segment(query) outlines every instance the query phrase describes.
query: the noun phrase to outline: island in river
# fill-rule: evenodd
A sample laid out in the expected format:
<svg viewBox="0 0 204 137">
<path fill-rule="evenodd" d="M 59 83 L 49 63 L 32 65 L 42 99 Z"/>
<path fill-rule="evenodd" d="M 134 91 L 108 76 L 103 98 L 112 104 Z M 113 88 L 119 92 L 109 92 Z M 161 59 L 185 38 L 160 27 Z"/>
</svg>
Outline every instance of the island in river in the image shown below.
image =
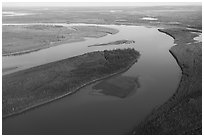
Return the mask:
<svg viewBox="0 0 204 137">
<path fill-rule="evenodd" d="M 133 49 L 122 49 L 100 51 L 88 53 L 78 56 L 59 61 L 39 66 L 25 70 L 3 76 L 2 85 L 3 83 L 3 91 L 2 96 L 3 104 L 2 108 L 3 118 L 11 115 L 20 113 L 31 108 L 47 103 L 65 96 L 71 94 L 75 92 L 86 85 L 105 78 L 124 72 L 136 62 L 139 56 L 139 52 Z M 129 95 L 126 93 L 121 96 Z M 114 92 L 108 94 L 114 95 Z"/>
</svg>

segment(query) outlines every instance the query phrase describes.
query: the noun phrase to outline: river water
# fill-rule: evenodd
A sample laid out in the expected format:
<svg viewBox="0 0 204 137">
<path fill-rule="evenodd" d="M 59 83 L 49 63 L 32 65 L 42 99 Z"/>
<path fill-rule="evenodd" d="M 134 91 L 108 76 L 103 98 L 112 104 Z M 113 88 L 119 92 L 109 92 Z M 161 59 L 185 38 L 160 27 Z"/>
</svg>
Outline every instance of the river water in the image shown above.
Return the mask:
<svg viewBox="0 0 204 137">
<path fill-rule="evenodd" d="M 154 108 L 159 106 L 169 99 L 177 89 L 181 75 L 181 71 L 176 61 L 169 52 L 169 49 L 173 46 L 174 40 L 169 36 L 160 32 L 155 28 L 149 28 L 141 26 L 127 26 L 123 25 L 119 26 L 115 25 L 101 25 L 104 26 L 118 29 L 119 33 L 99 38 L 87 38 L 86 41 L 65 44 L 58 46 L 19 56 L 15 56 L 3 57 L 3 68 L 10 67 L 18 67 L 10 72 L 9 73 L 51 62 L 93 51 L 120 48 L 125 48 L 129 47 L 134 48 L 140 52 L 141 56 L 138 61 L 129 70 L 118 76 L 137 77 L 140 86 L 134 89 L 130 96 L 122 98 L 100 94 L 94 94 L 95 92 L 94 86 L 100 82 L 95 83 L 85 87 L 74 94 L 24 113 L 20 115 L 14 116 L 3 120 L 3 134 L 122 134 L 126 133 L 144 119 Z M 105 43 L 123 39 L 136 41 L 135 43 L 122 45 L 114 45 L 99 47 L 87 47 L 90 45 L 101 43 Z"/>
</svg>

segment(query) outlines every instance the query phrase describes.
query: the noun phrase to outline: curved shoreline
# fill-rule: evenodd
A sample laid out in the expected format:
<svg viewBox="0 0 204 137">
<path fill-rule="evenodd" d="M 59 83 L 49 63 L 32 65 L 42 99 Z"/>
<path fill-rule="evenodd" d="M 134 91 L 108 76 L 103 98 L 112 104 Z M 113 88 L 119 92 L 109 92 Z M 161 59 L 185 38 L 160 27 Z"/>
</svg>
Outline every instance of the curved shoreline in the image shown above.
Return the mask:
<svg viewBox="0 0 204 137">
<path fill-rule="evenodd" d="M 57 46 L 59 46 L 63 44 L 73 43 L 82 41 L 86 41 L 85 40 L 84 38 L 87 38 L 85 37 L 82 39 L 77 39 L 79 40 L 74 41 L 76 40 L 70 41 L 64 41 L 57 43 L 52 44 L 52 46 L 48 45 L 48 47 L 43 47 L 35 49 L 26 50 L 17 52 L 14 52 L 2 54 L 3 57 L 10 56 L 16 56 L 30 53 L 38 51 L 45 49 L 51 48 Z M 108 35 L 107 32 L 105 36 Z"/>
<path fill-rule="evenodd" d="M 137 62 L 138 58 L 136 58 L 136 59 L 132 61 L 132 63 L 125 68 L 116 72 L 103 77 L 93 80 L 84 84 L 80 86 L 74 90 L 62 95 L 52 99 L 36 104 L 26 108 L 22 110 L 18 111 L 14 113 L 12 113 L 2 116 L 3 120 L 4 119 L 11 117 L 15 115 L 18 115 L 30 110 L 41 106 L 46 104 L 51 103 L 59 99 L 63 98 L 67 96 L 75 93 L 82 88 L 89 85 L 102 80 L 108 78 L 118 75 L 128 70 L 131 66 Z"/>
<path fill-rule="evenodd" d="M 158 29 L 158 31 L 165 34 L 170 36 L 171 37 L 175 40 L 175 37 L 171 34 L 167 32 L 162 30 L 163 29 Z M 172 45 L 172 47 L 173 47 L 173 46 Z"/>
<path fill-rule="evenodd" d="M 101 78 L 96 79 L 86 83 L 80 86 L 74 90 L 62 95 L 52 99 L 42 102 L 38 104 L 33 105 L 24 109 L 20 111 L 14 112 L 16 113 L 11 113 L 3 116 L 3 120 L 4 119 L 17 115 L 21 114 L 25 112 L 36 108 L 44 105 L 50 103 L 54 102 L 56 100 L 60 99 L 69 95 L 71 95 L 75 93 L 82 88 L 86 86 L 94 83 L 98 81 L 100 81 L 104 79 L 109 78 L 116 75 L 120 74 L 128 70 L 133 64 L 137 62 L 137 59 L 135 59 L 131 64 L 122 70 L 121 70 L 118 72 L 116 72 L 112 74 L 105 76 Z M 176 60 L 181 69 L 183 68 L 180 66 L 177 58 L 174 57 L 176 57 L 171 51 L 170 49 L 169 51 Z M 165 32 L 161 31 L 159 28 L 158 30 L 159 32 L 163 33 Z M 168 35 L 168 33 L 164 33 L 166 34 Z M 174 36 L 173 38 L 175 39 Z"/>
<path fill-rule="evenodd" d="M 90 38 L 90 37 L 82 37 L 82 39 L 78 39 L 70 41 L 64 41 L 57 43 L 52 44 L 52 46 L 48 45 L 48 47 L 43 47 L 35 49 L 26 50 L 17 52 L 6 53 L 2 54 L 3 57 L 12 56 L 16 56 L 30 53 L 38 51 L 45 49 L 51 48 L 57 46 L 59 46 L 63 44 L 68 44 L 72 43 L 85 41 L 86 38 Z M 107 36 L 108 35 L 113 35 L 118 33 L 119 32 L 115 33 L 105 32 L 103 36 L 95 36 L 94 38 L 98 38 Z M 92 38 L 94 37 L 91 37 Z"/>
<path fill-rule="evenodd" d="M 24 109 L 20 111 L 14 112 L 16 113 L 11 113 L 4 116 L 3 115 L 3 119 L 16 115 L 23 113 L 26 111 L 29 111 L 30 110 L 41 106 L 52 102 L 54 101 L 62 98 L 75 93 L 82 88 L 86 86 L 94 83 L 101 80 L 112 77 L 113 76 L 117 75 L 126 71 L 135 63 L 137 62 L 137 59 L 135 59 L 131 64 L 122 70 L 121 70 L 118 72 L 116 72 L 112 74 L 105 76 L 104 77 L 93 80 L 80 86 L 74 90 L 69 92 L 65 94 L 49 100 L 42 102 L 38 104 L 33 105 Z M 178 59 L 175 58 L 176 57 L 171 51 L 170 49 L 169 52 L 173 55 L 177 62 L 178 64 Z M 162 32 L 159 28 L 158 31 Z M 182 67 L 179 64 L 180 68 Z M 167 34 L 169 33 L 164 33 Z M 174 36 L 173 38 L 175 39 Z"/>
<path fill-rule="evenodd" d="M 193 56 L 191 57 L 186 49 L 188 49 L 188 47 L 186 47 L 186 43 L 177 42 L 178 38 L 166 30 L 164 29 L 162 30 L 158 29 L 159 31 L 164 33 L 172 37 L 177 45 L 172 46 L 169 50 L 169 51 L 175 59 L 182 71 L 182 75 L 177 89 L 176 91 L 165 103 L 158 107 L 153 110 L 150 115 L 147 116 L 144 121 L 143 121 L 132 130 L 130 134 L 135 134 L 139 135 L 144 134 L 144 135 L 161 134 L 171 134 L 171 131 L 161 131 L 162 128 L 166 128 L 168 127 L 163 127 L 162 124 L 169 124 L 168 121 L 172 119 L 173 119 L 173 115 L 174 111 L 178 111 L 180 114 L 180 112 L 184 106 L 181 105 L 183 102 L 185 105 L 185 100 L 191 99 L 196 100 L 192 97 L 199 97 L 200 91 L 202 92 L 202 84 L 200 89 L 199 80 L 201 79 L 196 75 L 198 75 L 203 72 L 201 71 L 200 73 L 199 68 L 199 60 L 197 64 L 192 64 L 191 65 L 191 61 L 187 62 L 185 62 L 186 58 L 193 58 L 194 62 L 195 63 L 195 60 L 200 58 L 198 56 L 200 55 L 195 54 L 197 51 L 195 51 L 195 52 Z M 180 134 L 190 134 L 191 132 L 191 128 L 188 127 L 186 130 L 182 130 Z M 197 134 L 199 134 L 200 124 L 193 126 L 192 129 L 194 128 L 199 129 L 198 131 L 192 131 L 192 133 Z M 199 83 L 193 86 L 194 83 L 191 83 L 192 79 Z M 198 117 L 199 120 L 199 115 L 193 115 L 195 116 L 190 119 L 194 120 L 192 119 L 195 117 Z M 166 114 L 167 115 L 168 115 L 170 119 L 165 119 Z M 198 68 L 198 72 L 194 72 L 195 67 L 197 70 Z M 177 108 L 180 104 L 180 109 L 176 109 L 176 106 Z M 185 114 L 182 115 L 187 115 L 186 112 L 181 112 Z M 198 46 L 193 44 L 192 44 L 191 46 Z M 189 105 L 188 103 L 187 101 L 187 105 Z M 184 120 L 185 123 L 185 119 L 181 119 Z M 202 57 L 202 52 L 201 55 Z M 176 127 L 171 127 L 174 128 Z M 202 129 L 201 132 L 202 134 Z"/>
<path fill-rule="evenodd" d="M 174 46 L 172 46 L 169 50 L 169 51 L 176 61 L 182 72 L 183 74 L 183 69 L 181 63 L 179 61 L 177 56 L 172 50 Z M 175 42 L 175 37 L 171 34 L 167 32 L 160 29 L 158 29 L 158 31 L 167 35 L 168 35 L 174 39 Z"/>
<path fill-rule="evenodd" d="M 107 31 L 98 31 L 102 34 L 100 35 L 90 36 L 86 36 L 78 37 L 74 39 L 61 41 L 55 42 L 53 42 L 53 45 L 51 41 L 48 45 L 47 45 L 43 47 L 40 47 L 32 49 L 25 50 L 13 52 L 6 53 L 2 53 L 3 58 L 4 57 L 9 56 L 16 56 L 30 53 L 45 49 L 50 48 L 64 44 L 73 43 L 78 42 L 85 41 L 86 38 L 97 38 L 104 37 L 108 35 L 113 35 L 118 33 L 120 31 L 114 28 L 110 28 L 114 30 L 114 31 L 111 32 Z M 81 26 L 94 27 L 96 27 L 94 26 L 98 24 L 73 24 L 69 25 L 72 27 L 73 26 Z M 38 24 L 30 24 L 33 25 L 46 25 L 55 26 L 58 24 L 48 24 L 50 23 L 46 24 L 47 23 L 43 24 L 44 23 L 40 24 L 42 23 Z M 108 27 L 104 27 L 104 26 L 100 24 L 98 25 L 102 28 L 103 27 L 107 29 L 108 29 Z M 66 27 L 67 24 L 61 24 L 61 26 Z M 6 26 L 8 25 L 6 24 L 1 24 Z M 18 24 L 13 24 L 16 25 L 20 25 Z M 27 25 L 25 24 L 20 24 L 23 25 Z"/>
<path fill-rule="evenodd" d="M 25 54 L 37 51 L 48 48 L 50 47 L 45 47 L 43 48 L 35 49 L 27 50 L 16 52 L 8 53 L 2 54 L 3 57 L 10 56 L 16 56 Z"/>
<path fill-rule="evenodd" d="M 63 41 L 59 43 L 57 43 L 51 46 L 49 44 L 48 47 L 37 48 L 35 49 L 25 50 L 17 52 L 6 53 L 2 53 L 2 55 L 3 57 L 16 56 L 30 53 L 38 51 L 45 49 L 55 47 L 53 46 L 58 46 L 62 44 L 71 43 L 83 41 L 85 40 L 83 39 L 87 37 L 83 37 L 82 41 L 81 39 L 75 41 L 75 40 L 68 42 L 70 41 L 66 42 L 68 41 Z M 63 23 L 65 24 L 60 24 L 60 25 L 64 26 L 62 25 L 71 25 L 76 26 L 74 25 L 85 26 L 98 26 L 107 27 L 107 25 L 113 25 L 120 26 L 123 24 L 117 25 L 119 24 L 99 24 L 79 23 L 67 24 Z M 55 26 L 53 25 L 58 25 L 58 24 L 50 23 L 52 24 L 48 23 L 37 23 L 31 24 L 27 23 L 30 25 L 51 25 Z M 105 32 L 104 30 L 105 35 L 99 37 L 104 37 L 104 36 L 117 34 L 119 32 L 118 29 L 116 33 L 108 32 L 109 31 Z M 6 26 L 9 25 L 7 26 L 18 25 L 16 26 L 21 25 L 28 25 L 26 24 L 1 24 Z M 134 25 L 127 25 L 127 24 L 124 26 L 136 26 Z M 94 38 L 98 38 L 97 36 Z M 158 29 L 159 31 L 161 30 L 159 29 Z M 155 26 L 150 26 L 153 27 Z M 164 31 L 163 33 L 165 33 Z"/>
</svg>

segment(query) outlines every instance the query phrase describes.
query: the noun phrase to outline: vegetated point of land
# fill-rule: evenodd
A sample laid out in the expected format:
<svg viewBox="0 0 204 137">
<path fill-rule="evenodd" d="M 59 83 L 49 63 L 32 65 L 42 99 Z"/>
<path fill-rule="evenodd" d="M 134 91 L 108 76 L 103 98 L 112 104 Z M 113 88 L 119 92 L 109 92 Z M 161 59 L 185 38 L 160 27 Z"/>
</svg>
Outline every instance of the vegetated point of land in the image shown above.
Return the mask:
<svg viewBox="0 0 204 137">
<path fill-rule="evenodd" d="M 120 40 L 116 41 L 107 43 L 103 43 L 99 44 L 89 45 L 88 47 L 98 46 L 102 46 L 115 45 L 128 44 L 135 43 L 135 41 L 133 40 Z"/>
<path fill-rule="evenodd" d="M 3 76 L 2 81 L 2 85 L 3 90 L 2 95 L 3 95 L 2 100 L 2 112 L 3 117 L 5 117 L 22 112 L 29 109 L 49 102 L 62 97 L 66 95 L 71 94 L 78 90 L 86 85 L 105 78 L 121 73 L 125 71 L 135 63 L 140 55 L 138 51 L 129 48 L 121 50 L 122 49 L 100 51 L 88 53 L 56 62 L 51 63 L 32 68 L 14 73 Z"/>
</svg>

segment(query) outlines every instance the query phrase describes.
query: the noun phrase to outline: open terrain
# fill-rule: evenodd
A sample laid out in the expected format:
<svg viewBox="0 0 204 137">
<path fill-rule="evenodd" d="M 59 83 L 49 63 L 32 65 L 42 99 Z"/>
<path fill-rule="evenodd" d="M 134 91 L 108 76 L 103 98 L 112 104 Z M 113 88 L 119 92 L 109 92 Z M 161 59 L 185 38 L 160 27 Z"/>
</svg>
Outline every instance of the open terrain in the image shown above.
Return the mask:
<svg viewBox="0 0 204 137">
<path fill-rule="evenodd" d="M 3 16 L 2 19 L 3 23 L 36 23 L 40 22 L 49 23 L 77 23 L 100 24 L 108 24 L 131 25 L 140 25 L 149 26 L 178 27 L 183 27 L 202 28 L 202 14 L 201 16 L 202 6 L 195 6 L 165 6 L 131 7 L 91 7 L 93 8 L 87 7 L 82 7 L 84 8 L 78 7 L 52 7 L 43 9 L 38 7 L 28 8 L 24 7 L 18 8 L 7 7 L 3 7 L 2 11 L 12 11 L 16 12 L 23 11 L 29 13 L 34 13 L 29 16 Z M 152 17 L 158 20 L 144 20 L 143 17 Z"/>
<path fill-rule="evenodd" d="M 47 48 L 65 43 L 75 42 L 79 41 L 83 41 L 85 37 L 92 37 L 96 38 L 104 36 L 108 34 L 114 34 L 118 32 L 117 30 L 110 28 L 101 27 L 93 26 L 77 26 L 67 27 L 59 25 L 28 25 L 30 26 L 22 25 L 16 26 L 10 25 L 6 25 L 2 27 L 2 34 L 3 32 L 2 41 L 3 41 L 2 48 L 3 55 L 16 55 L 23 54 L 42 49 Z"/>
</svg>

